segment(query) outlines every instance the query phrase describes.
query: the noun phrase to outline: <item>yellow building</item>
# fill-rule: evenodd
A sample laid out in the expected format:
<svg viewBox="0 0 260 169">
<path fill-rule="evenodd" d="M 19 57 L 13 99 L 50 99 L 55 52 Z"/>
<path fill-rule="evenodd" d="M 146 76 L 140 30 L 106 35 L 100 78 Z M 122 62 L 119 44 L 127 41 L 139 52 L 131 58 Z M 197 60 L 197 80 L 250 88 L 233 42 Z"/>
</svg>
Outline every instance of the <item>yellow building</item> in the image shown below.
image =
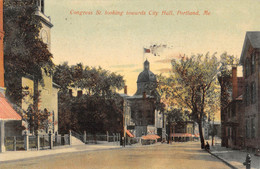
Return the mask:
<svg viewBox="0 0 260 169">
<path fill-rule="evenodd" d="M 22 83 L 23 91 L 25 95 L 22 102 L 22 108 L 23 110 L 27 110 L 29 105 L 34 103 L 33 102 L 33 98 L 32 97 L 35 93 L 35 87 L 37 86 L 38 87 L 38 91 L 40 94 L 39 100 L 40 100 L 38 107 L 41 110 L 47 109 L 50 113 L 49 122 L 50 120 L 50 124 L 45 130 L 39 131 L 42 132 L 47 132 L 52 131 L 50 132 L 54 133 L 58 132 L 58 90 L 59 86 L 57 84 L 53 83 L 52 75 L 43 69 L 42 70 L 42 79 L 43 83 L 38 82 L 40 83 L 37 85 L 35 85 L 34 82 L 33 77 L 27 76 L 22 78 Z M 39 16 L 42 24 L 42 28 L 39 35 L 43 42 L 47 44 L 49 50 L 51 50 L 51 29 L 53 26 L 50 17 L 46 16 L 44 13 L 44 0 L 38 0 L 36 1 L 38 8 L 35 15 Z"/>
</svg>

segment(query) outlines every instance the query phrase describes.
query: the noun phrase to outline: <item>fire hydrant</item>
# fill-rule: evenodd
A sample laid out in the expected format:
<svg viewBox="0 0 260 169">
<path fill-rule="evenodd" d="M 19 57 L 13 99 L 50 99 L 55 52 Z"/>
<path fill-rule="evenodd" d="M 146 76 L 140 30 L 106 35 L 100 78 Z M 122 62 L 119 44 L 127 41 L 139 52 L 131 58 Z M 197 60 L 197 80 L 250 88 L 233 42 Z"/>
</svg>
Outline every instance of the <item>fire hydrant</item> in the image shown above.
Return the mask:
<svg viewBox="0 0 260 169">
<path fill-rule="evenodd" d="M 250 169 L 251 167 L 251 158 L 250 154 L 247 154 L 246 159 L 246 161 L 242 164 L 246 166 L 246 169 Z"/>
</svg>

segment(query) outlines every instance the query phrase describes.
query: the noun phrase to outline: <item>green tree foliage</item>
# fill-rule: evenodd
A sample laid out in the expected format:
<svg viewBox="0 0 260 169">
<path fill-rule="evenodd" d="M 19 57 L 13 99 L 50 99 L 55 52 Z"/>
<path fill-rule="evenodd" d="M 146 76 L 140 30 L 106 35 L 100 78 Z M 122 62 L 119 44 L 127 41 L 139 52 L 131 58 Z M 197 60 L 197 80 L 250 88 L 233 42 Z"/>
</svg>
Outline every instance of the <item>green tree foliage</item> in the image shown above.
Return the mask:
<svg viewBox="0 0 260 169">
<path fill-rule="evenodd" d="M 91 68 L 82 64 L 77 64 L 70 67 L 67 62 L 62 64 L 57 66 L 56 67 L 53 79 L 55 83 L 61 86 L 61 89 L 59 93 L 59 128 L 60 132 L 66 133 L 70 129 L 71 129 L 83 132 L 84 131 L 95 133 L 108 131 L 119 132 L 122 128 L 122 103 L 119 95 L 114 92 L 117 90 L 121 90 L 124 86 L 124 81 L 122 76 L 108 71 L 101 68 Z M 85 93 L 80 97 L 72 97 L 67 90 L 72 89 L 80 89 Z"/>
<path fill-rule="evenodd" d="M 230 103 L 231 99 L 230 91 L 232 90 L 232 82 L 231 84 L 232 71 L 231 67 L 233 66 L 237 67 L 239 63 L 239 61 L 236 57 L 232 55 L 228 55 L 227 53 L 223 53 L 220 58 L 221 58 L 221 67 L 220 72 L 218 76 L 218 80 L 221 88 L 221 109 L 222 109 L 228 105 Z"/>
<path fill-rule="evenodd" d="M 7 89 L 6 93 L 9 99 L 14 103 L 19 105 L 23 97 L 21 85 L 21 77 L 28 75 L 33 76 L 36 81 L 41 81 L 42 75 L 42 68 L 48 71 L 51 71 L 53 67 L 52 56 L 47 47 L 42 41 L 39 37 L 39 32 L 42 26 L 40 21 L 40 17 L 35 14 L 37 7 L 33 0 L 14 0 L 10 1 L 6 0 L 4 2 L 4 27 L 5 35 L 4 42 L 5 74 L 5 85 Z"/>
<path fill-rule="evenodd" d="M 86 94 L 90 96 L 95 95 L 105 97 L 111 97 L 116 89 L 120 90 L 124 87 L 124 83 L 123 76 L 115 74 L 101 68 L 102 67 L 96 68 L 91 68 L 87 66 L 86 67 L 81 64 L 74 65 L 70 67 L 68 63 L 64 63 L 61 65 L 56 66 L 54 75 L 53 79 L 55 83 L 59 84 L 65 91 L 69 88 L 76 88 L 84 90 Z"/>
<path fill-rule="evenodd" d="M 165 77 L 161 75 L 157 76 L 159 81 L 157 90 L 161 96 L 162 102 L 166 104 L 166 109 L 179 108 L 184 108 L 189 110 L 191 119 L 199 124 L 199 129 L 201 140 L 201 147 L 204 148 L 204 139 L 202 131 L 202 123 L 206 118 L 206 116 L 214 115 L 215 112 L 219 111 L 221 103 L 228 104 L 229 93 L 231 86 L 230 82 L 231 72 L 231 66 L 238 66 L 238 60 L 233 56 L 226 53 L 221 54 L 219 58 L 217 58 L 214 53 L 211 57 L 208 52 L 205 56 L 200 54 L 191 56 L 191 57 L 182 56 L 181 59 L 172 59 L 172 66 L 173 70 L 170 77 Z M 170 112 L 169 117 L 170 119 L 172 116 Z M 223 94 L 223 88 L 225 92 Z"/>
<path fill-rule="evenodd" d="M 218 91 L 216 78 L 219 71 L 219 62 L 215 56 L 215 54 L 211 56 L 207 53 L 205 56 L 201 55 L 196 55 L 189 57 L 184 56 L 178 60 L 173 58 L 172 63 L 173 72 L 170 77 L 163 80 L 161 85 L 166 87 L 161 87 L 164 97 L 168 102 L 169 106 L 174 106 L 181 107 L 185 109 L 189 110 L 191 119 L 199 124 L 199 129 L 201 141 L 201 147 L 204 148 L 204 139 L 202 131 L 202 123 L 206 115 L 206 111 L 215 109 L 219 98 L 219 93 Z"/>
</svg>

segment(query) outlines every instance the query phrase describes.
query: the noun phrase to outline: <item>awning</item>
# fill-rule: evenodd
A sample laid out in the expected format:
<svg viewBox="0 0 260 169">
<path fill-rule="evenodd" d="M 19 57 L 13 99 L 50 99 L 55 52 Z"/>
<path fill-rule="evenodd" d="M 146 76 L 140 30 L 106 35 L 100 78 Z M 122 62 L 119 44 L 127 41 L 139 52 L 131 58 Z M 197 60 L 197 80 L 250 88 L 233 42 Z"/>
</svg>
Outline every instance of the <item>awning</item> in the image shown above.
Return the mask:
<svg viewBox="0 0 260 169">
<path fill-rule="evenodd" d="M 134 137 L 129 130 L 126 130 L 127 135 L 130 137 Z"/>
<path fill-rule="evenodd" d="M 13 109 L 11 105 L 2 93 L 0 93 L 0 120 L 22 120 L 21 116 Z"/>
<path fill-rule="evenodd" d="M 198 134 L 193 135 L 196 137 L 200 137 L 200 135 Z"/>
<path fill-rule="evenodd" d="M 156 135 L 145 135 L 147 136 L 142 136 L 142 139 L 147 140 L 156 140 L 160 138 L 160 136 Z"/>
<path fill-rule="evenodd" d="M 188 133 L 175 133 L 174 132 L 173 137 L 192 137 L 192 134 Z"/>
</svg>

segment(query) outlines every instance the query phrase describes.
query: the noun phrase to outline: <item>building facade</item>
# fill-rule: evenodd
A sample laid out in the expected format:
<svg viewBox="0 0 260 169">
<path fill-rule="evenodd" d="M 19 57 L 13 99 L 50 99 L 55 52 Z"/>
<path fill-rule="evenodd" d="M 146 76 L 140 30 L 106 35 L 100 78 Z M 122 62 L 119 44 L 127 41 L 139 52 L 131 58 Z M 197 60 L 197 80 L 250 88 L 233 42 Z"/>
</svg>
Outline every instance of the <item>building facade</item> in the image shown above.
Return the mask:
<svg viewBox="0 0 260 169">
<path fill-rule="evenodd" d="M 33 100 L 31 96 L 32 96 L 38 93 L 35 92 L 39 92 L 39 99 L 40 101 L 38 105 L 39 109 L 42 110 L 46 109 L 50 114 L 49 119 L 49 123 L 44 130 L 39 131 L 40 133 L 44 133 L 48 132 L 57 133 L 58 131 L 58 93 L 59 87 L 57 84 L 53 83 L 52 74 L 51 72 L 46 71 L 46 69 L 42 68 L 42 83 L 34 84 L 36 83 L 33 78 L 33 77 L 30 76 L 22 77 L 22 83 L 23 93 L 27 93 L 23 99 L 22 102 L 22 109 L 26 111 L 28 109 L 29 105 L 33 104 Z M 50 17 L 46 16 L 44 12 L 45 7 L 44 2 L 44 0 L 37 0 L 36 3 L 38 7 L 35 14 L 39 17 L 42 25 L 42 29 L 40 31 L 39 35 L 42 40 L 47 46 L 50 52 L 51 48 L 51 29 L 53 26 Z"/>
<path fill-rule="evenodd" d="M 244 148 L 244 144 L 245 140 L 244 135 L 244 117 L 245 109 L 243 101 L 244 83 L 244 78 L 242 77 L 237 77 L 237 67 L 233 67 L 232 70 L 232 77 L 227 81 L 232 84 L 231 85 L 230 92 L 228 91 L 232 97 L 230 97 L 230 99 L 226 105 L 221 113 L 222 119 L 222 127 L 224 131 L 224 132 L 220 133 L 222 134 L 222 146 L 229 147 L 235 149 L 240 149 Z"/>
<path fill-rule="evenodd" d="M 4 36 L 3 23 L 3 0 L 0 0 L 0 152 L 5 152 L 5 137 L 8 136 L 17 136 L 21 135 L 21 129 L 20 131 L 21 123 L 21 116 L 14 110 L 12 106 L 8 101 L 5 96 L 4 76 L 4 49 L 3 40 Z"/>
<path fill-rule="evenodd" d="M 243 96 L 244 109 L 245 139 L 245 147 L 249 150 L 254 151 L 260 147 L 260 90 L 260 59 L 259 61 L 260 55 L 260 31 L 256 32 L 247 32 L 245 38 L 241 55 L 240 62 L 243 66 L 244 85 L 245 85 Z"/>
<path fill-rule="evenodd" d="M 149 134 L 160 134 L 164 133 L 162 132 L 164 128 L 163 123 L 163 117 L 162 113 L 158 109 L 157 111 L 156 105 L 160 100 L 160 98 L 156 91 L 157 83 L 156 77 L 150 70 L 150 65 L 149 61 L 146 60 L 144 63 L 144 69 L 139 75 L 137 81 L 137 90 L 135 94 L 134 95 L 127 98 L 130 102 L 131 112 L 132 125 L 129 126 L 129 128 L 134 129 L 134 133 L 133 133 L 136 137 L 140 137 Z"/>
</svg>

